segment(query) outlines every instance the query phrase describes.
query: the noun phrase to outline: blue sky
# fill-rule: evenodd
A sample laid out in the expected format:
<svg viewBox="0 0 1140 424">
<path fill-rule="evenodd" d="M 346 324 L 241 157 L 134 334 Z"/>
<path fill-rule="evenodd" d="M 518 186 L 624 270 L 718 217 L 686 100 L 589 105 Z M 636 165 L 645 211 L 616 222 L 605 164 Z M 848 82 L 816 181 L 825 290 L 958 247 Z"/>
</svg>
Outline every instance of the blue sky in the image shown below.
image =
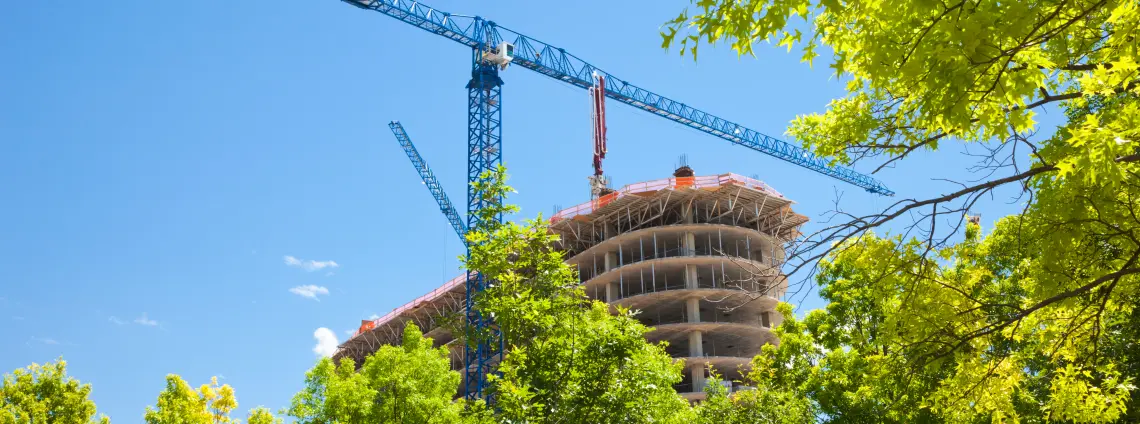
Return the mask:
<svg viewBox="0 0 1140 424">
<path fill-rule="evenodd" d="M 153 405 L 167 373 L 178 373 L 196 386 L 214 375 L 236 388 L 241 412 L 255 406 L 284 407 L 316 359 L 314 330 L 327 326 L 340 340 L 364 318 L 383 313 L 435 287 L 458 272 L 459 243 L 388 130 L 389 120 L 400 120 L 451 195 L 460 204 L 464 195 L 468 50 L 384 16 L 331 0 L 157 2 L 123 0 L 111 2 L 16 2 L 0 14 L 0 274 L 0 369 L 5 371 L 64 355 L 72 375 L 93 385 L 98 408 L 118 422 L 140 422 L 145 405 Z M 821 110 L 843 91 L 822 66 L 812 70 L 779 48 L 761 48 L 759 58 L 739 58 L 727 48 L 704 49 L 699 64 L 660 49 L 659 26 L 686 5 L 685 1 L 467 2 L 439 0 L 430 5 L 455 13 L 478 14 L 565 49 L 633 83 L 778 137 L 794 115 Z M 525 217 L 588 200 L 591 143 L 588 94 L 519 67 L 504 72 L 504 153 Z M 756 175 L 798 203 L 798 210 L 814 219 L 830 208 L 836 189 L 845 191 L 845 206 L 860 211 L 885 205 L 884 199 L 634 109 L 610 103 L 608 171 L 618 185 L 668 176 L 682 153 L 699 175 L 729 172 Z M 877 176 L 902 196 L 923 196 L 953 188 L 930 178 L 961 176 L 968 159 L 953 151 L 926 155 Z M 988 222 L 1016 208 L 999 195 L 979 208 Z"/>
</svg>

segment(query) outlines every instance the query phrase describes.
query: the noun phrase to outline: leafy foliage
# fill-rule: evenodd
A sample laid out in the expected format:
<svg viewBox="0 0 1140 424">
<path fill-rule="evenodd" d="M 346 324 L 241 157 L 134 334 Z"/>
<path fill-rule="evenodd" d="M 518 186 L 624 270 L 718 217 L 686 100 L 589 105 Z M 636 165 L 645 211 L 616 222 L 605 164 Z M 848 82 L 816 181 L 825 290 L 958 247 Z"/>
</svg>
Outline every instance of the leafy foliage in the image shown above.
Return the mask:
<svg viewBox="0 0 1140 424">
<path fill-rule="evenodd" d="M 818 48 L 824 44 L 833 51 L 831 64 L 836 76 L 848 81 L 849 96 L 834 101 L 825 113 L 797 117 L 788 131 L 819 153 L 849 163 L 853 146 L 898 156 L 921 146 L 934 149 L 947 135 L 963 141 L 999 139 L 1031 130 L 1035 125 L 1033 109 L 1046 103 L 1068 101 L 1082 105 L 1090 95 L 1114 96 L 1139 90 L 1136 34 L 1140 27 L 1140 6 L 1129 0 L 1045 0 L 1018 2 L 989 1 L 936 3 L 921 0 L 853 2 L 834 0 L 700 0 L 698 14 L 683 13 L 666 25 L 665 47 L 680 43 L 683 51 L 694 51 L 702 41 L 714 43 L 725 39 L 740 54 L 754 54 L 753 44 L 761 40 L 777 40 L 780 46 L 801 46 L 805 62 L 819 57 Z M 1123 177 L 1112 161 L 1134 149 L 1114 142 L 1118 138 L 1136 141 L 1135 103 L 1122 114 L 1090 114 L 1067 141 L 1084 151 L 1058 164 L 1066 170 L 1081 169 L 1084 176 Z M 815 29 L 808 39 L 790 22 L 799 17 Z"/>
<path fill-rule="evenodd" d="M 216 377 L 211 378 L 210 384 L 202 385 L 196 390 L 178 375 L 171 374 L 166 377 L 166 388 L 159 394 L 156 408 L 147 407 L 144 416 L 145 422 L 149 424 L 213 424 L 236 423 L 229 415 L 237 406 L 234 390 L 230 385 L 218 386 Z"/>
<path fill-rule="evenodd" d="M 1140 294 L 1140 219 L 1135 206 L 1140 194 L 1140 64 L 1140 3 L 1129 0 L 1039 0 L 1015 2 L 988 0 L 970 2 L 799 0 L 699 0 L 697 14 L 683 13 L 667 24 L 663 44 L 695 53 L 698 44 L 728 41 L 739 54 L 752 54 L 755 41 L 773 40 L 790 49 L 799 46 L 808 64 L 820 57 L 818 47 L 830 47 L 829 66 L 846 86 L 847 96 L 833 101 L 825 112 L 796 117 L 787 131 L 817 153 L 844 164 L 882 157 L 878 170 L 921 149 L 937 150 L 949 143 L 980 144 L 990 151 L 980 162 L 981 182 L 922 200 L 904 199 L 882 211 L 832 228 L 817 245 L 829 252 L 817 280 L 828 309 L 785 321 L 779 348 L 769 348 L 754 362 L 755 378 L 810 399 L 820 416 L 832 421 L 946 422 L 1110 422 L 1140 418 L 1136 340 Z M 1000 220 L 985 238 L 976 224 L 966 224 L 966 240 L 956 244 L 933 237 L 938 217 L 960 216 L 985 194 L 1004 184 L 1018 184 L 1027 200 L 1023 212 Z M 876 237 L 868 231 L 898 217 L 927 210 L 928 229 L 924 238 Z M 1037 112 L 1057 105 L 1065 110 L 1065 122 L 1051 134 L 1038 138 Z"/>
<path fill-rule="evenodd" d="M 33 423 L 44 423 L 77 424 L 96 423 L 109 424 L 109 420 L 105 415 L 95 420 L 96 404 L 89 399 L 91 388 L 90 384 L 82 384 L 66 374 L 66 362 L 61 358 L 56 361 L 41 365 L 35 364 L 4 375 L 0 390 L 0 424 Z"/>
<path fill-rule="evenodd" d="M 460 375 L 450 369 L 449 356 L 446 348 L 432 348 L 432 338 L 424 337 L 418 328 L 411 321 L 405 327 L 401 346 L 384 345 L 367 358 L 358 373 L 351 358 L 342 359 L 338 365 L 328 358 L 324 358 L 306 374 L 306 387 L 294 396 L 288 414 L 302 423 L 350 423 L 365 422 L 396 423 L 454 423 L 466 419 L 477 423 L 479 415 L 462 414 L 463 405 L 452 400 L 459 386 Z"/>
<path fill-rule="evenodd" d="M 270 410 L 263 407 L 255 408 L 250 411 L 247 420 L 247 424 L 279 424 L 283 422 L 283 420 L 274 416 Z"/>
<path fill-rule="evenodd" d="M 1044 300 L 1036 298 L 1045 285 L 1073 285 L 1072 279 L 1035 266 L 1029 258 L 1058 257 L 1015 241 L 1040 238 L 1023 236 L 1032 226 L 1047 231 L 1047 226 L 1026 224 L 1020 216 L 1000 221 L 993 233 L 984 239 L 974 238 L 936 253 L 934 260 L 921 257 L 921 243 L 867 235 L 843 247 L 820 267 L 821 296 L 830 302 L 825 310 L 812 312 L 802 321 L 796 320 L 788 306 L 782 308 L 786 321 L 777 331 L 783 343 L 778 347 L 769 346 L 754 360 L 752 378 L 789 393 L 811 398 L 818 411 L 836 422 L 878 420 L 882 422 L 971 422 L 983 419 L 1002 421 L 1114 422 L 1125 415 L 1135 377 L 1119 371 L 1135 364 L 1134 355 L 1109 355 L 1122 344 L 1135 345 L 1135 339 L 1121 339 L 1122 334 L 1135 334 L 1135 300 L 1119 304 L 1105 288 L 1082 295 L 1056 294 L 1050 289 Z M 1117 295 L 1135 299 L 1135 292 L 1118 291 Z"/>
<path fill-rule="evenodd" d="M 701 424 L 810 424 L 816 422 L 813 408 L 808 398 L 789 391 L 776 389 L 770 386 L 764 385 L 753 390 L 739 391 L 730 395 L 725 387 L 719 384 L 721 377 L 713 372 L 712 384 L 706 386 L 706 399 L 695 407 L 697 418 L 694 422 Z M 766 381 L 747 378 L 750 384 L 763 383 Z"/>
<path fill-rule="evenodd" d="M 587 298 L 573 269 L 566 265 L 560 252 L 551 248 L 557 239 L 541 216 L 522 225 L 510 222 L 501 223 L 495 218 L 518 211 L 516 207 L 501 203 L 512 190 L 506 183 L 505 169 L 500 167 L 483 175 L 474 187 L 481 198 L 495 199 L 494 205 L 480 211 L 480 224 L 469 233 L 470 256 L 465 262 L 466 269 L 478 272 L 492 284 L 476 300 L 476 307 L 493 317 L 509 350 L 499 366 L 500 375 L 491 377 L 500 421 L 509 422 L 606 422 L 611 423 L 688 422 L 692 417 L 690 407 L 671 387 L 681 381 L 681 363 L 675 362 L 665 353 L 663 345 L 647 343 L 643 335 L 650 330 L 634 319 L 630 311 L 620 308 L 612 315 L 608 305 Z"/>
</svg>

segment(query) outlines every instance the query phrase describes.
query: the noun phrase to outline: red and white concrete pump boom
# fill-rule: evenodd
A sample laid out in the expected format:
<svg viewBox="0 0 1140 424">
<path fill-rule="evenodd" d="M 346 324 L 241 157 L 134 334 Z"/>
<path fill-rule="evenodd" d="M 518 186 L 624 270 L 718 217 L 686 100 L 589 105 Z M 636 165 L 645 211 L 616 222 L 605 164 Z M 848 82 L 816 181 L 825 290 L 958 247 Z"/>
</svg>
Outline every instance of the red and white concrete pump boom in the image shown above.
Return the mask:
<svg viewBox="0 0 1140 424">
<path fill-rule="evenodd" d="M 593 142 L 594 142 L 593 159 L 594 174 L 589 178 L 592 198 L 597 198 L 605 194 L 608 190 L 608 180 L 603 174 L 602 163 L 607 151 L 606 142 L 605 95 L 605 77 L 595 72 L 593 76 L 593 84 L 588 90 L 591 98 L 592 108 Z"/>
</svg>

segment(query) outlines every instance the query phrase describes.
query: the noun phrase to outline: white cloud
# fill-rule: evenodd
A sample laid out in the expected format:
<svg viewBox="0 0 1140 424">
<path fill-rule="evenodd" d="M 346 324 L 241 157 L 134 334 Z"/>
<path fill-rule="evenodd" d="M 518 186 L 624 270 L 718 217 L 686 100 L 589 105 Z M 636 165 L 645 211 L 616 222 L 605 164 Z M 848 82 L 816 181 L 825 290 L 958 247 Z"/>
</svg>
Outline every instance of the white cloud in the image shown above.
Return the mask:
<svg viewBox="0 0 1140 424">
<path fill-rule="evenodd" d="M 319 301 L 318 296 L 321 295 L 328 295 L 329 291 L 326 287 L 313 285 L 302 285 L 304 286 L 299 286 L 289 289 L 290 292 L 301 296 Z"/>
<path fill-rule="evenodd" d="M 36 341 L 47 345 L 56 345 L 60 344 L 59 342 L 53 339 L 49 338 L 34 338 L 32 339 Z"/>
<path fill-rule="evenodd" d="M 134 322 L 141 325 L 150 326 L 157 326 L 158 322 L 154 320 L 148 318 L 146 313 L 144 312 L 141 317 L 135 319 Z"/>
<path fill-rule="evenodd" d="M 307 260 L 298 259 L 295 256 L 284 256 L 284 262 L 287 266 L 300 268 L 310 272 L 320 270 L 327 268 L 331 269 L 340 267 L 339 264 L 332 260 L 323 261 Z"/>
<path fill-rule="evenodd" d="M 375 320 L 379 318 L 380 318 L 380 316 L 376 314 L 373 314 L 367 319 L 371 320 Z"/>
<path fill-rule="evenodd" d="M 126 322 L 114 316 L 109 316 L 109 321 L 113 323 L 118 325 L 122 325 L 126 324 Z"/>
<path fill-rule="evenodd" d="M 330 357 L 335 353 L 338 343 L 337 337 L 333 331 L 324 327 L 316 329 L 312 336 L 317 340 L 317 344 L 313 347 L 313 352 L 320 356 L 326 357 Z"/>
<path fill-rule="evenodd" d="M 349 329 L 344 331 L 345 335 L 346 333 L 347 338 L 350 338 L 355 334 L 356 330 L 352 329 Z"/>
</svg>

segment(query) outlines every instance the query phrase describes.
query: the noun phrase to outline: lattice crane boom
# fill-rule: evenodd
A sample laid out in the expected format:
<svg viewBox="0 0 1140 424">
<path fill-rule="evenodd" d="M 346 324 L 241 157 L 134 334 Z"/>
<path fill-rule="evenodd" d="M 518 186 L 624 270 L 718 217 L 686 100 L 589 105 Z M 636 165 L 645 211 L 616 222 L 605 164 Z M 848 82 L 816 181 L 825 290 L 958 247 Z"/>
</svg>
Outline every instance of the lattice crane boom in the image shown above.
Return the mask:
<svg viewBox="0 0 1140 424">
<path fill-rule="evenodd" d="M 593 84 L 594 72 L 608 80 L 605 92 L 607 97 L 737 144 L 851 184 L 880 195 L 890 196 L 895 193 L 875 179 L 845 167 L 830 166 L 829 161 L 807 150 L 639 87 L 599 68 L 559 48 L 503 27 L 477 16 L 455 15 L 432 8 L 411 0 L 341 0 L 359 7 L 377 11 L 432 33 L 439 35 L 476 50 L 490 49 L 504 41 L 513 43 L 514 49 L 511 63 L 584 89 L 589 89 Z"/>
<path fill-rule="evenodd" d="M 429 166 L 422 158 L 401 124 L 397 121 L 393 121 L 388 124 L 392 132 L 426 186 L 436 201 L 441 211 L 456 232 L 462 242 L 466 244 L 467 227 L 462 218 L 451 202 Z"/>
</svg>

